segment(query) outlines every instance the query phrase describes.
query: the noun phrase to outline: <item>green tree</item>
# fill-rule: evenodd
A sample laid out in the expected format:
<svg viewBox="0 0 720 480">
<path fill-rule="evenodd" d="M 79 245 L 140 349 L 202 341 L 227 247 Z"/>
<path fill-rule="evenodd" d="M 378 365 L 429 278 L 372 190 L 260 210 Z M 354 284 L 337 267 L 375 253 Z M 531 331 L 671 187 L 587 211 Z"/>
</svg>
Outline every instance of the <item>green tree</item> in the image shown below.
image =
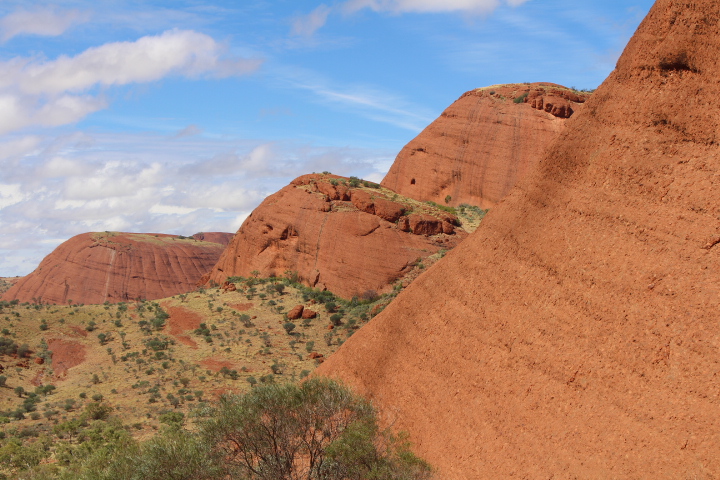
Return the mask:
<svg viewBox="0 0 720 480">
<path fill-rule="evenodd" d="M 385 480 L 418 480 L 430 478 L 431 472 L 429 466 L 410 452 L 406 442 L 395 442 L 392 437 L 379 429 L 375 410 L 368 401 L 351 393 L 348 389 L 331 380 L 315 378 L 298 385 L 290 384 L 270 384 L 258 387 L 242 397 L 224 397 L 210 419 L 202 425 L 201 435 L 217 457 L 222 460 L 228 476 L 250 480 L 293 480 L 297 479 L 350 480 L 380 479 Z"/>
<path fill-rule="evenodd" d="M 110 415 L 113 409 L 111 406 L 104 403 L 98 402 L 89 403 L 86 407 L 86 412 L 89 418 L 96 420 L 106 420 Z"/>
</svg>

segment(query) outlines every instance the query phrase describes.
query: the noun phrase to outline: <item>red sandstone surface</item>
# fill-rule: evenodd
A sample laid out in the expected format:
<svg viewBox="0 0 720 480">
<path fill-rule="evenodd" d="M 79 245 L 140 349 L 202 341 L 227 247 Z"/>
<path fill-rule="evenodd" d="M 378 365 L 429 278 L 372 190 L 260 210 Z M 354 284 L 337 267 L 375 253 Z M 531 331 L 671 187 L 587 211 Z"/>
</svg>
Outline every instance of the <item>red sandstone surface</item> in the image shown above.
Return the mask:
<svg viewBox="0 0 720 480">
<path fill-rule="evenodd" d="M 140 299 L 158 299 L 193 290 L 199 278 L 210 270 L 224 249 L 222 244 L 187 238 L 182 239 L 172 235 L 105 232 L 80 234 L 63 243 L 44 259 L 35 271 L 21 279 L 0 297 L 4 300 L 18 299 L 22 302 L 36 302 L 63 304 L 71 300 L 75 303 L 98 304 L 107 301 L 116 302 Z"/>
<path fill-rule="evenodd" d="M 255 269 L 263 276 L 282 276 L 288 271 L 296 272 L 303 283 L 349 298 L 370 290 L 382 292 L 392 289 L 392 283 L 411 269 L 417 260 L 433 254 L 443 248 L 452 248 L 466 237 L 466 233 L 455 225 L 458 221 L 453 216 L 424 204 L 405 199 L 385 189 L 350 187 L 347 179 L 331 175 L 304 175 L 269 197 L 247 218 L 210 274 L 202 280 L 221 284 L 230 276 L 249 276 Z"/>
<path fill-rule="evenodd" d="M 482 227 L 400 294 L 383 312 L 355 334 L 320 369 L 321 373 L 340 377 L 372 397 L 387 420 L 409 431 L 417 451 L 438 468 L 440 478 L 452 480 L 514 478 L 596 478 L 711 479 L 720 477 L 720 245 L 714 241 L 720 233 L 720 153 L 720 62 L 720 12 L 714 0 L 658 0 L 621 56 L 616 69 L 575 117 L 530 176 L 484 219 Z"/>
<path fill-rule="evenodd" d="M 552 83 L 534 83 L 492 86 L 467 92 L 443 112 L 441 116 L 402 149 L 381 185 L 412 198 L 445 204 L 446 197 L 450 196 L 449 204 L 456 206 L 463 203 L 489 208 L 499 202 L 521 178 L 529 172 L 541 158 L 547 147 L 565 127 L 566 119 L 582 107 L 588 95 Z"/>
</svg>

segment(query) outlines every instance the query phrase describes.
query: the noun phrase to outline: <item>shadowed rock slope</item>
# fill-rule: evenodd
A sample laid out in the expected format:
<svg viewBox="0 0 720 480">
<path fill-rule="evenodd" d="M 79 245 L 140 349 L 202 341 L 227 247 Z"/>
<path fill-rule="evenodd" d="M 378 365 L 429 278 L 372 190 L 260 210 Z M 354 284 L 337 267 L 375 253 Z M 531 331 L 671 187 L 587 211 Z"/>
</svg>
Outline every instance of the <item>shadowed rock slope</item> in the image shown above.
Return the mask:
<svg viewBox="0 0 720 480">
<path fill-rule="evenodd" d="M 374 398 L 390 422 L 409 431 L 419 453 L 438 468 L 443 479 L 550 478 L 617 478 L 708 479 L 720 477 L 720 244 L 719 159 L 720 95 L 720 11 L 713 0 L 658 0 L 630 42 L 616 68 L 548 152 L 534 173 L 486 217 L 481 228 L 406 289 L 385 311 L 354 335 L 321 367 L 321 373 L 342 378 Z"/>
<path fill-rule="evenodd" d="M 3 300 L 19 300 L 23 302 L 66 303 L 70 300 L 75 303 L 96 304 L 107 301 L 114 302 L 133 300 L 140 298 L 148 300 L 162 298 L 193 290 L 200 277 L 211 269 L 224 249 L 224 244 L 171 235 L 106 232 L 80 234 L 63 243 L 44 259 L 35 271 L 21 279 L 1 296 Z M 226 243 L 233 234 L 225 233 L 203 234 Z"/>
<path fill-rule="evenodd" d="M 382 185 L 411 198 L 443 204 L 449 195 L 448 203 L 455 206 L 464 203 L 488 208 L 500 201 L 520 179 L 536 165 L 549 145 L 565 127 L 566 119 L 582 106 L 589 94 L 583 93 L 550 83 L 497 85 L 467 92 L 443 112 L 441 116 L 402 149 L 383 181 Z"/>
<path fill-rule="evenodd" d="M 247 218 L 210 274 L 203 278 L 203 283 L 212 282 L 220 284 L 231 276 L 250 276 L 252 271 L 258 271 L 262 277 L 281 276 L 288 271 L 297 272 L 300 281 L 310 286 L 325 289 L 346 298 L 372 290 L 381 293 L 391 290 L 394 282 L 411 270 L 418 260 L 458 244 L 468 234 L 459 227 L 457 217 L 426 204 L 402 197 L 386 189 L 369 187 L 359 181 L 331 175 L 310 174 L 302 176 L 268 198 Z"/>
</svg>

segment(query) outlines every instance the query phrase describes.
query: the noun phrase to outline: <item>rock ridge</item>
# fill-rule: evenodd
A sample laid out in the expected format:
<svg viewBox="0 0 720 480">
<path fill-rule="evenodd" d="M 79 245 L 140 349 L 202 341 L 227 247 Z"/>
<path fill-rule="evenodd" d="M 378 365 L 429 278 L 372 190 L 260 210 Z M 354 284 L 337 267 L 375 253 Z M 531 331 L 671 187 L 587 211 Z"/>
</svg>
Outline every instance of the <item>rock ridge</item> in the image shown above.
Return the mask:
<svg viewBox="0 0 720 480">
<path fill-rule="evenodd" d="M 35 271 L 19 280 L 2 296 L 2 300 L 63 304 L 67 302 L 93 304 L 144 299 L 148 300 L 162 298 L 193 290 L 198 279 L 210 270 L 223 251 L 223 244 L 172 235 L 111 232 L 82 233 L 63 243 L 44 259 Z M 208 236 L 221 241 L 227 241 L 233 234 L 214 232 Z"/>
<path fill-rule="evenodd" d="M 419 454 L 437 467 L 440 478 L 452 480 L 510 478 L 720 478 L 720 423 L 718 313 L 720 309 L 720 251 L 716 243 L 720 230 L 718 133 L 720 129 L 720 62 L 720 11 L 713 0 L 658 0 L 627 46 L 615 70 L 572 119 L 535 168 L 483 221 L 482 227 L 409 286 L 386 309 L 355 334 L 319 368 L 319 373 L 338 377 L 372 398 L 396 428 L 408 430 Z"/>
<path fill-rule="evenodd" d="M 281 276 L 293 271 L 307 285 L 328 290 L 347 298 L 369 291 L 388 292 L 395 281 L 411 270 L 418 260 L 454 246 L 467 236 L 455 216 L 431 205 L 405 198 L 377 185 L 352 177 L 348 178 L 327 174 L 310 174 L 299 177 L 278 192 L 268 197 L 245 221 L 212 271 L 201 279 L 201 283 L 213 282 L 221 285 L 230 276 L 248 276 L 255 270 L 263 276 Z"/>
<path fill-rule="evenodd" d="M 515 184 L 535 166 L 548 146 L 563 130 L 567 119 L 580 110 L 590 93 L 569 89 L 558 84 L 540 83 L 498 85 L 472 90 L 464 94 L 441 114 L 441 116 L 401 150 L 381 185 L 411 198 L 456 206 L 465 203 L 488 209 L 501 201 Z"/>
</svg>

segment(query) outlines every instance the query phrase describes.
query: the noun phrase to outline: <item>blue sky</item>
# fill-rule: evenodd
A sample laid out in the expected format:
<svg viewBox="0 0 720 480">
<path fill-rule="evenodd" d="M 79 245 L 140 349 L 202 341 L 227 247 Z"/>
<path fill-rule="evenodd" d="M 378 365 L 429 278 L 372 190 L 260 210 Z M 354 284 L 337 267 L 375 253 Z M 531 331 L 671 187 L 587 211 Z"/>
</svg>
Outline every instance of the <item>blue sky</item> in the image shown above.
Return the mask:
<svg viewBox="0 0 720 480">
<path fill-rule="evenodd" d="M 653 3 L 649 0 L 343 0 L 322 2 L 305 0 L 182 1 L 76 0 L 52 3 L 5 0 L 0 4 L 0 263 L 0 276 L 27 275 L 56 245 L 80 232 L 112 230 L 190 234 L 202 231 L 235 231 L 256 205 L 300 174 L 326 170 L 380 181 L 399 150 L 466 90 L 499 83 L 549 81 L 579 88 L 596 88 L 610 72 L 630 37 Z"/>
</svg>

